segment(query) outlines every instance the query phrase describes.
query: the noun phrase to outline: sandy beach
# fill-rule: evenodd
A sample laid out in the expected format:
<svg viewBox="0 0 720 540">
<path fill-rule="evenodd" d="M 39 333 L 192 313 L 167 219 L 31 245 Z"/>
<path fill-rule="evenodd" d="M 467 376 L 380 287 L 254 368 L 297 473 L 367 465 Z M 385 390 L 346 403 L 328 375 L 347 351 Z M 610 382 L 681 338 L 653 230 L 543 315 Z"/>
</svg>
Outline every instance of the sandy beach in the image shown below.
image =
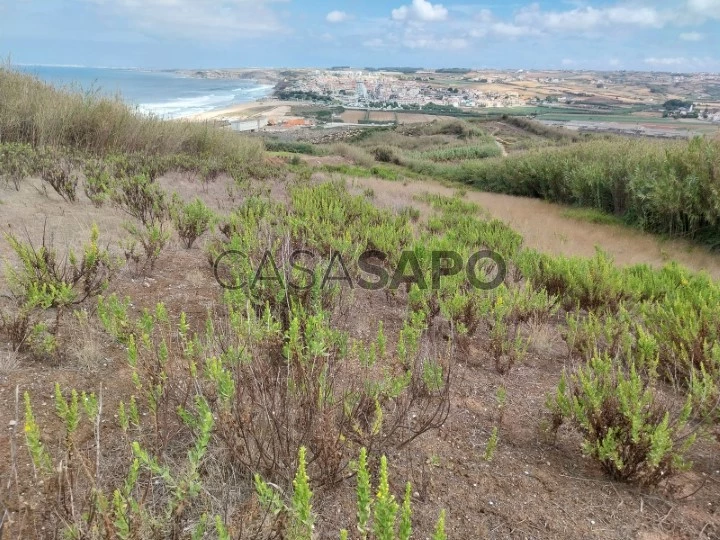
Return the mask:
<svg viewBox="0 0 720 540">
<path fill-rule="evenodd" d="M 274 99 L 264 99 L 256 101 L 241 103 L 225 108 L 202 113 L 188 117 L 187 120 L 196 121 L 221 120 L 231 120 L 249 119 L 262 117 L 273 118 L 281 118 L 287 115 L 290 111 L 291 105 L 297 104 L 296 102 L 282 101 Z"/>
</svg>

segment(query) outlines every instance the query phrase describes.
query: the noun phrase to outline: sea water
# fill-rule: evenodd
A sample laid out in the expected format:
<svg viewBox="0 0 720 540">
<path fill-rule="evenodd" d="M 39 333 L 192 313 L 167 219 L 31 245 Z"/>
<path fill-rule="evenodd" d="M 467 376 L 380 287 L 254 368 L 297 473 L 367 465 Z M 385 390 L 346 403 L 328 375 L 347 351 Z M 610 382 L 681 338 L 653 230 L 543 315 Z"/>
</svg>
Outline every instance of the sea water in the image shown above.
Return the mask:
<svg viewBox="0 0 720 540">
<path fill-rule="evenodd" d="M 274 87 L 247 80 L 223 79 L 207 79 L 184 76 L 171 71 L 154 71 L 130 69 L 65 66 L 36 66 L 17 66 L 17 69 L 30 73 L 55 86 L 83 92 L 96 93 L 107 96 L 120 98 L 143 113 L 153 114 L 165 118 L 180 118 L 224 108 L 237 104 L 256 100 L 269 95 Z"/>
</svg>

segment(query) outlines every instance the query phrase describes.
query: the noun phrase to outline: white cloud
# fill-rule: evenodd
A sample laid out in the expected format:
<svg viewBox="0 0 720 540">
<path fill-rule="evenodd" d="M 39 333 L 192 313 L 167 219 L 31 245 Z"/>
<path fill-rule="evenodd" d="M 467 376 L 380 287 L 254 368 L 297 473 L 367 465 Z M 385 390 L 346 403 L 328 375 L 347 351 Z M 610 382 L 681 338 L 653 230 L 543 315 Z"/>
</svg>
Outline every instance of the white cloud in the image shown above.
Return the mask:
<svg viewBox="0 0 720 540">
<path fill-rule="evenodd" d="M 196 39 L 200 37 L 214 41 L 227 41 L 276 33 L 283 28 L 276 14 L 270 6 L 273 0 L 223 0 L 219 2 L 212 0 L 84 0 L 96 5 L 98 9 L 110 11 L 110 16 L 120 16 L 127 17 L 133 25 L 151 34 Z"/>
<path fill-rule="evenodd" d="M 382 49 L 386 47 L 385 43 L 382 39 L 378 38 L 374 38 L 363 42 L 363 46 L 368 48 L 377 49 Z"/>
<path fill-rule="evenodd" d="M 688 0 L 688 8 L 692 13 L 701 17 L 713 18 L 720 19 L 720 0 Z"/>
<path fill-rule="evenodd" d="M 327 22 L 334 23 L 340 23 L 348 20 L 349 16 L 346 12 L 335 10 L 328 13 L 326 17 Z"/>
<path fill-rule="evenodd" d="M 685 65 L 691 62 L 683 57 L 649 57 L 644 59 L 645 64 L 660 66 L 674 66 Z"/>
<path fill-rule="evenodd" d="M 575 60 L 567 58 L 563 59 L 562 58 L 561 64 L 564 66 L 571 66 L 577 64 L 577 63 Z"/>
<path fill-rule="evenodd" d="M 697 32 L 685 32 L 687 33 L 682 33 L 678 36 L 681 40 L 695 42 L 701 41 L 705 38 L 704 34 Z"/>
<path fill-rule="evenodd" d="M 499 37 L 510 38 L 517 38 L 537 34 L 538 31 L 528 26 L 517 25 L 512 23 L 497 22 L 490 25 L 489 29 L 492 34 Z"/>
<path fill-rule="evenodd" d="M 403 41 L 403 45 L 411 49 L 447 50 L 457 50 L 467 48 L 469 44 L 467 40 L 462 38 L 445 38 L 424 37 L 420 38 L 408 38 Z"/>
<path fill-rule="evenodd" d="M 649 57 L 644 59 L 645 64 L 668 68 L 673 67 L 679 67 L 685 70 L 693 70 L 716 71 L 720 65 L 717 59 L 710 57 Z"/>
<path fill-rule="evenodd" d="M 666 17 L 654 8 L 641 6 L 619 5 L 597 8 L 586 6 L 564 11 L 543 11 L 538 4 L 534 3 L 520 10 L 515 14 L 514 21 L 516 25 L 534 28 L 550 33 L 566 33 L 587 32 L 618 25 L 660 28 L 666 23 Z"/>
<path fill-rule="evenodd" d="M 397 21 L 412 20 L 427 22 L 443 21 L 447 19 L 448 11 L 442 4 L 433 4 L 426 0 L 412 0 L 412 5 L 404 5 L 399 8 L 392 10 L 392 18 Z"/>
</svg>

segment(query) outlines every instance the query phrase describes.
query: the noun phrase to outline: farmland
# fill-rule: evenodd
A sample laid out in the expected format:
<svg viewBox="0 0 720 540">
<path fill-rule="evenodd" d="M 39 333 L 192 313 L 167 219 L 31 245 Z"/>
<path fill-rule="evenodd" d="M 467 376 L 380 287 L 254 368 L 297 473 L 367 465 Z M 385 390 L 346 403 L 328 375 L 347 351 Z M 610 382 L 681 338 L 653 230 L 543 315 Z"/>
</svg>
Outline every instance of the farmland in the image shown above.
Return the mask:
<svg viewBox="0 0 720 540">
<path fill-rule="evenodd" d="M 204 124 L 165 122 L 137 116 L 117 102 L 54 91 L 27 76 L 0 69 L 0 205 L 4 270 L 0 280 L 0 515 L 3 538 L 436 538 L 714 538 L 720 536 L 718 452 L 720 448 L 720 254 L 720 203 L 716 185 L 720 162 L 720 142 L 709 137 L 677 142 L 582 134 L 521 118 L 443 119 L 356 131 L 342 141 L 320 143 L 239 135 Z M 469 273 L 467 262 L 483 249 L 493 253 Z M 375 273 L 359 263 L 372 250 Z"/>
</svg>

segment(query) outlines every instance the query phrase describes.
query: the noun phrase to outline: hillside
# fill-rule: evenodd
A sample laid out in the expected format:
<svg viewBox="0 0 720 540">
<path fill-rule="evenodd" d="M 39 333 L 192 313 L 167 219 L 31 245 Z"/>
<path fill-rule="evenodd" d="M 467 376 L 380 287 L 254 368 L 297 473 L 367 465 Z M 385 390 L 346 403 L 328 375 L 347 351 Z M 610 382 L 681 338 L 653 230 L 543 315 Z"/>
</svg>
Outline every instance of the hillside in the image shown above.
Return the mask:
<svg viewBox="0 0 720 540">
<path fill-rule="evenodd" d="M 719 195 L 720 142 L 707 139 L 677 142 L 578 135 L 522 119 L 454 120 L 362 130 L 341 142 L 327 143 L 244 136 L 203 124 L 170 122 L 139 116 L 118 102 L 58 92 L 29 77 L 0 69 L 0 255 L 5 269 L 0 278 L 0 426 L 0 538 L 553 538 L 715 538 L 720 537 L 718 452 L 720 448 L 720 314 Z"/>
</svg>

